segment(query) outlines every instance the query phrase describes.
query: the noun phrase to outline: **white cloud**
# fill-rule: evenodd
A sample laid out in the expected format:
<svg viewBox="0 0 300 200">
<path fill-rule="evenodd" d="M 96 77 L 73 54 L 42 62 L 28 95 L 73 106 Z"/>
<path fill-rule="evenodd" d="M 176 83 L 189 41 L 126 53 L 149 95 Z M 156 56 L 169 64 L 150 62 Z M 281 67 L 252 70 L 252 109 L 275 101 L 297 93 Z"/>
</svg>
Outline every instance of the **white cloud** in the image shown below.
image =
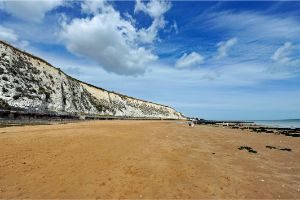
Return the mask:
<svg viewBox="0 0 300 200">
<path fill-rule="evenodd" d="M 171 7 L 171 6 L 170 2 L 166 1 L 158 0 L 152 0 L 150 1 L 146 4 L 144 4 L 141 0 L 137 0 L 136 2 L 135 9 L 135 13 L 141 11 L 145 12 L 147 14 L 154 19 L 162 17 L 164 13 L 168 11 Z"/>
<path fill-rule="evenodd" d="M 0 26 L 0 39 L 3 40 L 10 42 L 16 42 L 18 40 L 18 36 L 14 31 L 14 30 L 7 28 L 1 25 Z"/>
<path fill-rule="evenodd" d="M 15 45 L 21 48 L 23 48 L 29 45 L 29 43 L 28 42 L 24 40 L 20 40 L 18 36 L 14 30 L 3 26 L 1 24 L 0 26 L 0 40 L 3 40 L 10 43 Z"/>
<path fill-rule="evenodd" d="M 216 57 L 216 59 L 220 59 L 228 56 L 228 52 L 237 42 L 237 38 L 232 38 L 228 40 L 224 42 L 225 41 L 220 42 L 217 44 L 218 48 L 218 53 Z"/>
<path fill-rule="evenodd" d="M 164 28 L 166 24 L 166 22 L 164 18 L 164 14 L 171 8 L 171 5 L 169 1 L 156 0 L 152 0 L 150 1 L 146 4 L 141 1 L 142 0 L 137 0 L 135 6 L 134 13 L 143 12 L 150 16 L 153 20 L 152 24 L 147 28 L 143 28 L 139 30 L 139 34 L 140 40 L 146 43 L 152 43 L 157 37 L 158 31 L 160 28 Z"/>
<path fill-rule="evenodd" d="M 176 22 L 174 20 L 173 26 L 175 33 L 178 34 L 179 32 L 178 27 Z"/>
<path fill-rule="evenodd" d="M 291 72 L 299 72 L 300 66 L 300 59 L 295 57 L 292 55 L 293 51 L 295 48 L 291 42 L 285 42 L 282 46 L 277 49 L 271 57 L 271 61 L 272 59 L 275 64 L 270 70 L 272 71 L 279 70 L 288 70 Z"/>
<path fill-rule="evenodd" d="M 18 1 L 0 0 L 0 8 L 14 16 L 26 21 L 41 22 L 47 12 L 62 4 L 64 0 L 42 0 L 38 1 L 32 0 L 22 1 Z"/>
<path fill-rule="evenodd" d="M 204 59 L 205 58 L 201 55 L 195 52 L 193 52 L 189 54 L 185 54 L 177 60 L 175 65 L 176 67 L 181 69 L 193 67 L 203 63 Z"/>
<path fill-rule="evenodd" d="M 95 61 L 107 71 L 122 75 L 134 75 L 144 73 L 148 64 L 156 60 L 158 57 L 152 53 L 151 49 L 146 48 L 141 44 L 145 41 L 141 39 L 141 29 L 137 29 L 130 18 L 130 17 L 123 18 L 118 11 L 114 9 L 111 5 L 106 2 L 100 1 L 95 2 L 83 2 L 81 7 L 83 12 L 91 14 L 92 15 L 85 18 L 75 18 L 70 23 L 64 22 L 62 26 L 63 30 L 62 31 L 61 36 L 66 45 L 68 50 L 78 55 L 81 55 L 90 58 Z M 156 34 L 152 35 L 154 31 L 149 31 L 148 33 L 144 32 L 146 38 L 156 39 Z M 154 12 L 150 16 L 158 16 L 162 11 L 158 12 Z M 151 29 L 157 25 L 148 27 Z M 154 18 L 153 24 L 156 23 Z"/>
<path fill-rule="evenodd" d="M 112 8 L 113 7 L 109 6 L 107 2 L 103 0 L 86 0 L 81 4 L 81 8 L 82 12 L 90 14 L 98 14 L 98 13 L 103 11 L 106 12 L 110 11 Z"/>
<path fill-rule="evenodd" d="M 291 58 L 289 58 L 289 54 L 290 54 L 293 47 L 292 43 L 290 42 L 285 42 L 284 44 L 275 51 L 271 58 L 273 61 L 278 62 L 285 64 L 290 62 L 291 60 Z"/>
</svg>

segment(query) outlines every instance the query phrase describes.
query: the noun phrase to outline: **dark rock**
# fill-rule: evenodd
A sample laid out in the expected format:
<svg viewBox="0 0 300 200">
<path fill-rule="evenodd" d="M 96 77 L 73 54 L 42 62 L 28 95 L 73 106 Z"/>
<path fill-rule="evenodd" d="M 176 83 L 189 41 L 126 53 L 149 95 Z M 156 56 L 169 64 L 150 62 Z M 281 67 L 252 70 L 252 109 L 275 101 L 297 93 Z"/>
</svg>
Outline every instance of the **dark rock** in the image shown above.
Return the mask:
<svg viewBox="0 0 300 200">
<path fill-rule="evenodd" d="M 285 151 L 293 151 L 289 148 L 281 148 L 278 150 Z"/>
<path fill-rule="evenodd" d="M 276 149 L 276 147 L 270 146 L 267 145 L 266 148 L 272 149 Z"/>
<path fill-rule="evenodd" d="M 250 153 L 255 153 L 256 155 L 257 151 L 256 151 L 250 147 L 246 146 L 241 146 L 237 149 L 242 150 L 246 150 Z"/>
</svg>

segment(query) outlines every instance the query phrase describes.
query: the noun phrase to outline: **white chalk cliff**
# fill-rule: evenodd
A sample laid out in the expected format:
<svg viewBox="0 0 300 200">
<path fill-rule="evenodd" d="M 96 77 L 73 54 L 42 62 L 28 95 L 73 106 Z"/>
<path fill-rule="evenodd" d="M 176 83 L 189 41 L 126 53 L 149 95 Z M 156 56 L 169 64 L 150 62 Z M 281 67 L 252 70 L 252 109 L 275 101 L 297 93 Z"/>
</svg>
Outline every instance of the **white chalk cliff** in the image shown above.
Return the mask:
<svg viewBox="0 0 300 200">
<path fill-rule="evenodd" d="M 105 116 L 135 117 L 148 118 L 179 119 L 185 118 L 182 114 L 170 107 L 130 97 L 93 86 L 75 79 L 67 75 L 59 69 L 54 67 L 50 64 L 42 59 L 20 50 L 0 40 L 0 109 L 5 110 L 21 110 L 31 112 L 52 112 L 60 114 L 94 115 Z"/>
</svg>

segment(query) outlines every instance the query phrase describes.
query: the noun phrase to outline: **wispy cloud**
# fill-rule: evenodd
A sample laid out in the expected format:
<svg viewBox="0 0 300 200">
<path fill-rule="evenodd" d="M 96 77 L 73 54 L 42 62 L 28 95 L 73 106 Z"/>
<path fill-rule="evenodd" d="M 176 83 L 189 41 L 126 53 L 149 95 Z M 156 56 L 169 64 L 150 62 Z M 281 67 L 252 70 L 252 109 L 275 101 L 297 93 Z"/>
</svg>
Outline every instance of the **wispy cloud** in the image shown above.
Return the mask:
<svg viewBox="0 0 300 200">
<path fill-rule="evenodd" d="M 181 56 L 176 62 L 175 66 L 180 69 L 188 68 L 197 66 L 203 63 L 204 59 L 204 57 L 198 53 L 194 52 L 189 53 L 191 54 L 186 54 L 186 53 Z"/>
<path fill-rule="evenodd" d="M 15 31 L 11 29 L 3 26 L 1 24 L 0 27 L 0 38 L 9 42 L 16 42 L 18 39 L 18 35 L 14 32 Z"/>
<path fill-rule="evenodd" d="M 190 28 L 195 31 L 195 27 L 206 34 L 211 35 L 212 33 L 215 37 L 209 37 L 212 41 L 214 38 L 231 38 L 233 37 L 238 38 L 238 43 L 235 44 L 231 51 L 231 55 L 241 60 L 254 59 L 268 62 L 273 53 L 275 48 L 287 41 L 295 42 L 296 43 L 300 42 L 300 22 L 292 15 L 285 15 L 277 13 L 265 13 L 262 11 L 251 11 L 229 10 L 214 10 L 200 15 L 191 22 L 190 24 L 186 25 L 187 29 Z M 221 53 L 227 51 L 220 51 Z"/>
<path fill-rule="evenodd" d="M 295 46 L 290 42 L 285 42 L 284 44 L 277 49 L 271 57 L 271 59 L 273 62 L 272 68 L 270 68 L 270 72 L 279 71 L 288 71 L 296 75 L 299 73 L 300 73 L 300 58 L 295 56 L 300 52 L 300 49 L 295 48 Z M 294 51 L 298 52 L 295 54 L 292 52 Z"/>
<path fill-rule="evenodd" d="M 0 3 L 1 4 L 0 9 L 1 9 L 10 14 L 22 20 L 34 22 L 41 22 L 43 19 L 46 13 L 51 10 L 58 6 L 62 5 L 63 1 L 64 0 L 53 0 L 33 1 L 35 0 L 19 1 L 1 0 Z"/>
<path fill-rule="evenodd" d="M 172 30 L 173 28 L 175 32 L 177 35 L 179 32 L 179 31 L 176 21 L 174 21 L 172 27 L 171 25 Z"/>
<path fill-rule="evenodd" d="M 25 40 L 21 40 L 17 34 L 13 29 L 8 28 L 1 25 L 0 26 L 0 39 L 1 39 L 12 44 L 17 46 L 21 48 L 24 48 L 29 45 L 29 42 Z"/>
<path fill-rule="evenodd" d="M 213 29 L 220 29 L 224 30 L 224 34 L 234 34 L 238 33 L 238 37 L 248 37 L 252 39 L 261 39 L 270 40 L 275 38 L 290 39 L 297 39 L 300 32 L 300 22 L 294 18 L 286 16 L 282 16 L 279 14 L 266 14 L 259 12 L 252 12 L 246 11 L 242 12 L 232 11 L 221 11 L 219 12 L 214 12 L 210 13 L 205 16 L 201 16 L 201 20 L 205 19 L 205 24 L 208 28 Z"/>
<path fill-rule="evenodd" d="M 217 45 L 218 49 L 218 53 L 215 58 L 218 59 L 220 59 L 228 56 L 228 52 L 237 42 L 238 41 L 236 37 L 232 38 L 226 41 L 219 42 Z"/>
<path fill-rule="evenodd" d="M 300 65 L 300 59 L 295 58 L 291 57 L 292 51 L 294 47 L 292 43 L 290 42 L 285 42 L 284 44 L 275 51 L 271 58 L 274 62 L 285 65 L 291 66 L 295 65 Z"/>
</svg>

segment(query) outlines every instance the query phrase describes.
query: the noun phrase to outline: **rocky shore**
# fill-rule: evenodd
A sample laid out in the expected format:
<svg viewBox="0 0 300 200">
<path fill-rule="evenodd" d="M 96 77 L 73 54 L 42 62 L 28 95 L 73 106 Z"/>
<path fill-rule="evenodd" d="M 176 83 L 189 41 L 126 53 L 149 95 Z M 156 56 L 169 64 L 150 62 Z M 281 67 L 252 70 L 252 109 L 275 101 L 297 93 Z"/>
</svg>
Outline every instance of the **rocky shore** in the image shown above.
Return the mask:
<svg viewBox="0 0 300 200">
<path fill-rule="evenodd" d="M 273 127 L 265 126 L 254 124 L 254 122 L 236 121 L 224 121 L 204 120 L 198 120 L 193 123 L 200 125 L 208 125 L 226 127 L 233 129 L 248 130 L 255 133 L 263 133 L 272 134 L 283 135 L 293 137 L 300 137 L 300 128 L 285 128 Z"/>
</svg>

